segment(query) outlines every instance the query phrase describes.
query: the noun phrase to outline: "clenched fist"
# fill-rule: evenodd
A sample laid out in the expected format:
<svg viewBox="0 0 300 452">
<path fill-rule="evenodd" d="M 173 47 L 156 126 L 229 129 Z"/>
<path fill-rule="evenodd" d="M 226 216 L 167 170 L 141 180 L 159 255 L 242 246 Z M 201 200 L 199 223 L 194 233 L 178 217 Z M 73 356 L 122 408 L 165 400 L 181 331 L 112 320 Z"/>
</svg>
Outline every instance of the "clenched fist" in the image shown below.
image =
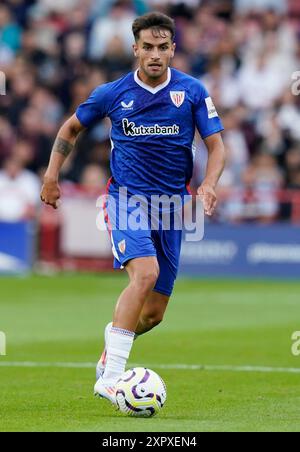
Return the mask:
<svg viewBox="0 0 300 452">
<path fill-rule="evenodd" d="M 44 204 L 50 205 L 55 209 L 57 209 L 59 205 L 60 192 L 60 188 L 57 181 L 50 181 L 46 179 L 45 178 L 42 188 L 40 196 L 42 202 L 46 203 Z"/>
</svg>

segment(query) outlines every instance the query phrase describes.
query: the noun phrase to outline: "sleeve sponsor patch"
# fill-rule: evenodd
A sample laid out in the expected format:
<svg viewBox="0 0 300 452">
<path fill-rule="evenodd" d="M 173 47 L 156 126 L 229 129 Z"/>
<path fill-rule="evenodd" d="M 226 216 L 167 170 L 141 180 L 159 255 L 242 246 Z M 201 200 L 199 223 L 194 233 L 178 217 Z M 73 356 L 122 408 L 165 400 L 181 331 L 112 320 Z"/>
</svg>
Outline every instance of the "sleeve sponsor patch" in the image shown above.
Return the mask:
<svg viewBox="0 0 300 452">
<path fill-rule="evenodd" d="M 212 97 L 208 97 L 204 99 L 207 107 L 208 113 L 208 118 L 210 119 L 216 117 L 218 117 L 218 114 L 213 102 L 211 98 Z"/>
</svg>

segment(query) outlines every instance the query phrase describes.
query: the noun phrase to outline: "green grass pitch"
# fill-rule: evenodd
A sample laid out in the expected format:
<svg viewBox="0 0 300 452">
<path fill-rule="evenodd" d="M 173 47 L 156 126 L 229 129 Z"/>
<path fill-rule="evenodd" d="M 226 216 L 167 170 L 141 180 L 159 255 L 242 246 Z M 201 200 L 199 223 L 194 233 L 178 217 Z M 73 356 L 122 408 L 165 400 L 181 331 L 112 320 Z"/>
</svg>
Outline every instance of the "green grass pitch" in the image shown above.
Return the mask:
<svg viewBox="0 0 300 452">
<path fill-rule="evenodd" d="M 166 382 L 168 393 L 167 403 L 159 415 L 151 419 L 135 419 L 122 416 L 108 402 L 93 397 L 94 369 L 91 363 L 95 362 L 103 346 L 102 332 L 111 315 L 117 296 L 128 281 L 122 275 L 64 275 L 52 277 L 35 276 L 22 279 L 0 278 L 0 329 L 7 335 L 7 356 L 0 356 L 0 431 L 98 431 L 109 432 L 140 431 L 149 432 L 168 431 L 172 432 L 233 431 L 300 431 L 300 374 L 291 368 L 300 368 L 300 359 L 291 354 L 292 333 L 300 329 L 300 284 L 295 282 L 218 280 L 212 281 L 179 279 L 165 319 L 160 326 L 135 342 L 129 363 L 147 366 L 158 372 Z"/>
</svg>

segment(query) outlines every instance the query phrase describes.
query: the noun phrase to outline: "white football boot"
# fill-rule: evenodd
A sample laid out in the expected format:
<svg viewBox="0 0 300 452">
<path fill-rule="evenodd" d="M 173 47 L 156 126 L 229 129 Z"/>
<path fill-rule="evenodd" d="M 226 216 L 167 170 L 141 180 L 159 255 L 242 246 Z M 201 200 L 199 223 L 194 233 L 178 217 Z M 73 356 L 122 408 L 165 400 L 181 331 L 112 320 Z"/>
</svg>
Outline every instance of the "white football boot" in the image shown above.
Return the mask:
<svg viewBox="0 0 300 452">
<path fill-rule="evenodd" d="M 102 376 L 100 376 L 96 383 L 94 387 L 94 395 L 108 400 L 115 406 L 117 406 L 116 398 L 115 393 L 115 386 L 110 384 L 104 380 Z"/>
</svg>

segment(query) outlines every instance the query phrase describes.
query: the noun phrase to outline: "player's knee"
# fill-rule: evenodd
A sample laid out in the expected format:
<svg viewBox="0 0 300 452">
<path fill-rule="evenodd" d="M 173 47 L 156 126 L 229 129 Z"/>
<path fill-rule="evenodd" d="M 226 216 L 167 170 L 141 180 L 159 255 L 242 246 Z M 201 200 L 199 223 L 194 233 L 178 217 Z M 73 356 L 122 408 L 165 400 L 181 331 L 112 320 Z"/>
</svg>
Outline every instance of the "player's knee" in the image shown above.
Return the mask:
<svg viewBox="0 0 300 452">
<path fill-rule="evenodd" d="M 159 270 L 155 267 L 151 268 L 142 270 L 135 275 L 133 279 L 133 283 L 141 290 L 147 292 L 151 291 L 155 285 L 159 275 Z"/>
<path fill-rule="evenodd" d="M 157 269 L 149 269 L 149 271 L 144 272 L 137 277 L 139 285 L 148 289 L 148 290 L 152 290 L 155 285 L 158 278 L 158 272 L 155 270 Z"/>
</svg>

